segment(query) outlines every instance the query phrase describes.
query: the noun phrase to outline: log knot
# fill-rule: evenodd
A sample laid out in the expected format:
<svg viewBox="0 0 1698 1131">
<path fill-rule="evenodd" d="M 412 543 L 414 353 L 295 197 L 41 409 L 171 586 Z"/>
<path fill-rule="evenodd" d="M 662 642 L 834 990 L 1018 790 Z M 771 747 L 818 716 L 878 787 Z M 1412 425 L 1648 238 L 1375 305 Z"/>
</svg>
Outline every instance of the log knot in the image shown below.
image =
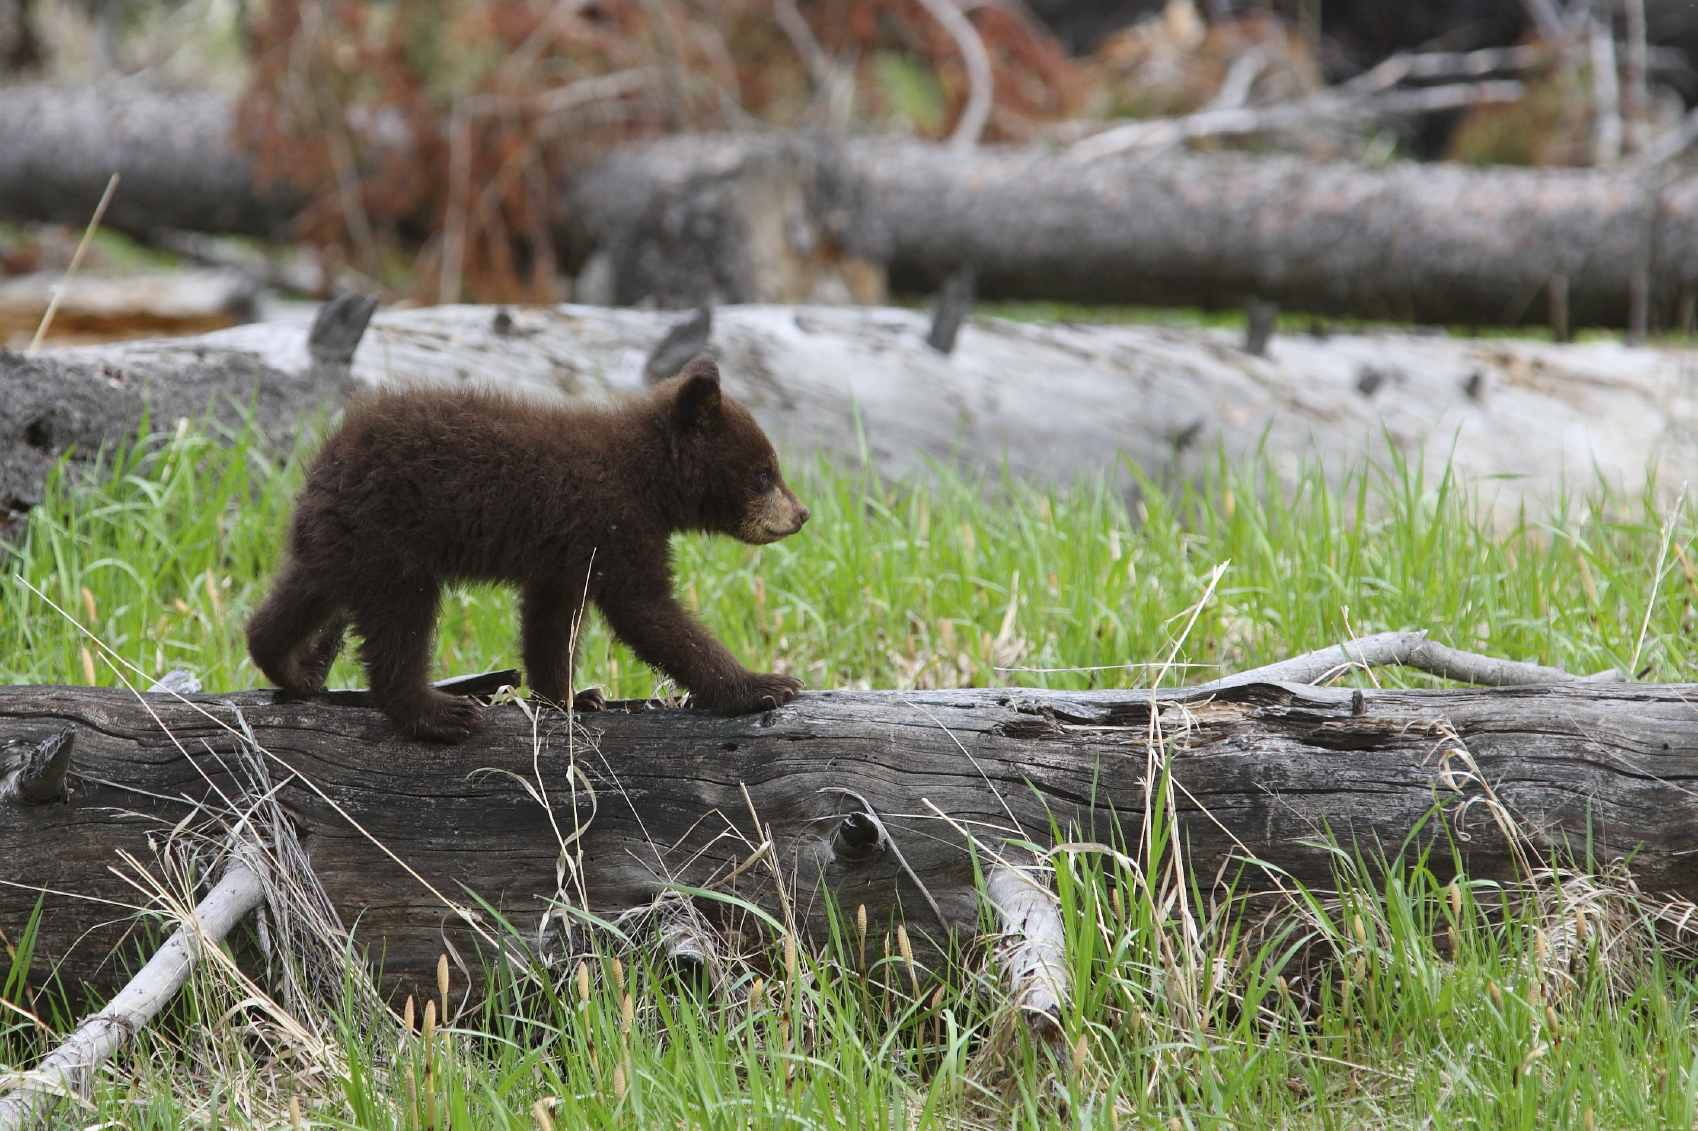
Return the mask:
<svg viewBox="0 0 1698 1131">
<path fill-rule="evenodd" d="M 831 847 L 835 857 L 852 862 L 867 860 L 883 847 L 883 832 L 879 822 L 867 812 L 855 812 L 844 817 L 835 828 L 831 838 Z"/>
<path fill-rule="evenodd" d="M 0 782 L 0 802 L 10 801 L 21 805 L 38 805 L 68 799 L 67 777 L 75 738 L 75 727 L 66 726 L 56 734 L 39 741 L 13 741 L 0 748 L 0 765 L 10 767 Z"/>
</svg>

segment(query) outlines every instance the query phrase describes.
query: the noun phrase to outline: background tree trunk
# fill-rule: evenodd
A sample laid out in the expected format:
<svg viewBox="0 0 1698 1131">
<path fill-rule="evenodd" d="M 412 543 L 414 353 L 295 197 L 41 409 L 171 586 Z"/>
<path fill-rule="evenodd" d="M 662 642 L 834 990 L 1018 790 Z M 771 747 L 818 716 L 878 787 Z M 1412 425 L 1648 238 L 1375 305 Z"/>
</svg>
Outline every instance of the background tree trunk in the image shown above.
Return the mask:
<svg viewBox="0 0 1698 1131">
<path fill-rule="evenodd" d="M 530 936 L 556 888 L 562 837 L 585 830 L 563 896 L 604 916 L 646 906 L 675 884 L 715 887 L 823 937 L 829 891 L 849 913 L 863 902 L 877 932 L 895 915 L 929 937 L 977 929 L 979 904 L 967 832 L 977 839 L 978 862 L 1034 863 L 1013 841 L 1049 845 L 1052 820 L 1064 838 L 1136 847 L 1141 833 L 1151 702 L 1146 691 L 1063 693 L 1011 688 L 929 692 L 812 692 L 779 711 L 729 720 L 681 709 L 615 710 L 577 718 L 544 711 L 536 728 L 517 706 L 491 707 L 475 740 L 455 749 L 400 739 L 376 710 L 319 703 L 274 703 L 270 691 L 189 698 L 84 688 L 2 687 L 0 697 L 0 773 L 44 762 L 46 748 L 72 727 L 67 798 L 33 805 L 0 789 L 0 927 L 15 945 L 39 898 L 43 902 L 35 972 L 108 983 L 118 974 L 110 953 L 131 929 L 121 908 L 138 898 L 111 870 L 120 848 L 142 859 L 186 817 L 191 832 L 227 816 L 244 792 L 266 787 L 242 762 L 244 722 L 266 753 L 267 775 L 333 903 L 393 979 L 430 977 L 447 936 L 474 971 L 478 942 L 448 903 L 475 909 L 466 889 L 501 907 Z M 1460 863 L 1474 879 L 1513 880 L 1517 859 L 1494 811 L 1519 826 L 1533 862 L 1560 851 L 1589 854 L 1593 867 L 1629 857 L 1642 889 L 1698 898 L 1698 862 L 1688 849 L 1698 812 L 1697 686 L 1569 684 L 1461 691 L 1359 691 L 1266 683 L 1162 692 L 1159 741 L 1171 745 L 1180 843 L 1200 884 L 1239 877 L 1244 890 L 1271 883 L 1252 856 L 1312 886 L 1331 887 L 1336 863 L 1325 837 L 1372 855 L 1433 845 L 1436 870 Z M 772 855 L 732 876 L 769 839 Z M 891 842 L 875 841 L 868 813 L 881 822 Z"/>
</svg>

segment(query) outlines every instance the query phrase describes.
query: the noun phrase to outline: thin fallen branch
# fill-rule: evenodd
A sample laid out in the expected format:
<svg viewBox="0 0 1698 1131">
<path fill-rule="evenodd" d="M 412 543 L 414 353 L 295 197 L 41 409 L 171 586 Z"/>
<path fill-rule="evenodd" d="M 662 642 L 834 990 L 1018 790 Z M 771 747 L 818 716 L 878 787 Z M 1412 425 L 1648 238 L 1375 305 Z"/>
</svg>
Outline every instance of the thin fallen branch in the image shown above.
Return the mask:
<svg viewBox="0 0 1698 1131">
<path fill-rule="evenodd" d="M 1557 668 L 1460 651 L 1429 640 L 1425 631 L 1379 633 L 1199 685 L 1204 688 L 1224 688 L 1271 682 L 1320 683 L 1351 670 L 1387 666 L 1405 666 L 1459 682 L 1491 687 L 1518 686 L 1576 682 L 1626 682 L 1627 674 L 1613 667 L 1582 678 Z"/>
<path fill-rule="evenodd" d="M 178 929 L 145 966 L 104 1009 L 85 1020 L 72 1035 L 29 1073 L 14 1093 L 0 1100 L 0 1131 L 20 1131 L 48 1106 L 54 1097 L 68 1094 L 87 1095 L 94 1073 L 116 1051 L 148 1024 L 184 985 L 206 946 L 216 946 L 244 916 L 261 904 L 264 890 L 257 875 L 240 861 L 232 860 L 220 882 L 195 909 L 193 921 Z"/>
<path fill-rule="evenodd" d="M 1365 95 L 1388 89 L 1405 80 L 1478 79 L 1497 74 L 1518 74 L 1538 69 L 1553 62 L 1554 53 L 1548 46 L 1522 45 L 1504 48 L 1488 48 L 1465 53 L 1439 52 L 1400 53 L 1391 56 L 1364 73 L 1340 85 L 1339 92 L 1351 95 Z"/>
<path fill-rule="evenodd" d="M 994 89 L 990 60 L 982 39 L 968 18 L 952 0 L 919 0 L 922 7 L 941 24 L 956 42 L 969 76 L 969 95 L 960 119 L 949 139 L 949 145 L 959 148 L 972 149 L 977 144 L 991 112 Z"/>
</svg>

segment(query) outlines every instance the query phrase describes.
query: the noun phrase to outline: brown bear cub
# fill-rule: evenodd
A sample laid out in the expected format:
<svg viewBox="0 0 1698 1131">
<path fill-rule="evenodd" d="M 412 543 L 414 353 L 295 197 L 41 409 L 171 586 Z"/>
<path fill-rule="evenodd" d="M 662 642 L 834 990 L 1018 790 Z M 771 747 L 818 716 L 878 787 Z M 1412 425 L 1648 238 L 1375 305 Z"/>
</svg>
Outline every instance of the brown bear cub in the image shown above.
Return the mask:
<svg viewBox="0 0 1698 1131">
<path fill-rule="evenodd" d="M 489 391 L 429 389 L 378 392 L 356 403 L 313 463 L 297 500 L 287 559 L 272 592 L 248 625 L 249 650 L 258 667 L 284 690 L 303 695 L 320 689 L 349 622 L 358 634 L 374 701 L 405 734 L 442 742 L 464 741 L 479 721 L 477 703 L 436 690 L 427 683 L 441 587 L 449 581 L 503 581 L 520 587 L 523 664 L 533 693 L 558 705 L 572 699 L 575 629 L 586 599 L 598 605 L 613 632 L 642 659 L 690 690 L 694 705 L 729 715 L 774 708 L 791 700 L 802 684 L 791 676 L 747 671 L 673 596 L 669 535 L 676 531 L 713 531 L 759 545 L 797 533 L 811 513 L 785 485 L 770 441 L 744 407 L 722 394 L 716 364 L 700 357 L 647 397 L 604 409 L 536 404 Z M 575 698 L 578 710 L 602 706 L 599 690 Z"/>
</svg>

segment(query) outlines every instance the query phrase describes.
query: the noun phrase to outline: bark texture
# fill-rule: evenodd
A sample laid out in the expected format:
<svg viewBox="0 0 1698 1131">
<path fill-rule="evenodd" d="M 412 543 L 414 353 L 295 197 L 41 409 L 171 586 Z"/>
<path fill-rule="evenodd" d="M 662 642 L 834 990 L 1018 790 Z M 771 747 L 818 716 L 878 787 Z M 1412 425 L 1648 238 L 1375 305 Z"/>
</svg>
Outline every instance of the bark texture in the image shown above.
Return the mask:
<svg viewBox="0 0 1698 1131">
<path fill-rule="evenodd" d="M 1018 689 L 808 693 L 779 711 L 728 720 L 681 709 L 615 710 L 581 717 L 575 734 L 562 713 L 543 712 L 536 727 L 517 705 L 490 708 L 483 732 L 466 747 L 446 748 L 400 739 L 377 710 L 323 703 L 274 703 L 270 692 L 187 697 L 68 687 L 0 687 L 0 756 L 14 762 L 74 726 L 67 799 L 44 804 L 0 803 L 0 927 L 14 943 L 40 898 L 44 901 L 34 972 L 111 983 L 128 922 L 105 898 L 131 904 L 136 893 L 108 870 L 120 848 L 150 860 L 149 839 L 229 810 L 246 783 L 237 772 L 243 722 L 270 756 L 270 781 L 331 901 L 392 978 L 430 978 L 447 937 L 475 970 L 477 940 L 449 904 L 475 908 L 467 889 L 503 908 L 530 937 L 548 901 L 563 897 L 608 916 L 650 903 L 677 884 L 729 892 L 823 935 L 828 891 L 849 911 L 863 902 L 876 929 L 900 915 L 918 937 L 978 931 L 980 899 L 966 833 L 978 839 L 978 859 L 1030 867 L 1033 857 L 1008 841 L 1049 842 L 1052 821 L 1069 840 L 1138 843 L 1151 721 L 1147 691 L 1064 693 Z M 1370 853 L 1435 843 L 1437 868 L 1457 857 L 1476 879 L 1513 879 L 1516 859 L 1493 809 L 1517 823 L 1533 860 L 1568 848 L 1600 864 L 1629 856 L 1642 889 L 1698 898 L 1698 860 L 1688 850 L 1698 811 L 1698 686 L 1580 684 L 1455 691 L 1362 690 L 1262 683 L 1161 693 L 1159 727 L 1177 785 L 1179 836 L 1200 884 L 1239 874 L 1249 887 L 1270 882 L 1249 855 L 1324 889 L 1334 877 L 1325 834 Z M 580 830 L 563 883 L 556 881 L 563 840 Z M 772 853 L 732 876 L 770 837 Z M 709 916 L 725 905 L 698 901 Z"/>
</svg>

